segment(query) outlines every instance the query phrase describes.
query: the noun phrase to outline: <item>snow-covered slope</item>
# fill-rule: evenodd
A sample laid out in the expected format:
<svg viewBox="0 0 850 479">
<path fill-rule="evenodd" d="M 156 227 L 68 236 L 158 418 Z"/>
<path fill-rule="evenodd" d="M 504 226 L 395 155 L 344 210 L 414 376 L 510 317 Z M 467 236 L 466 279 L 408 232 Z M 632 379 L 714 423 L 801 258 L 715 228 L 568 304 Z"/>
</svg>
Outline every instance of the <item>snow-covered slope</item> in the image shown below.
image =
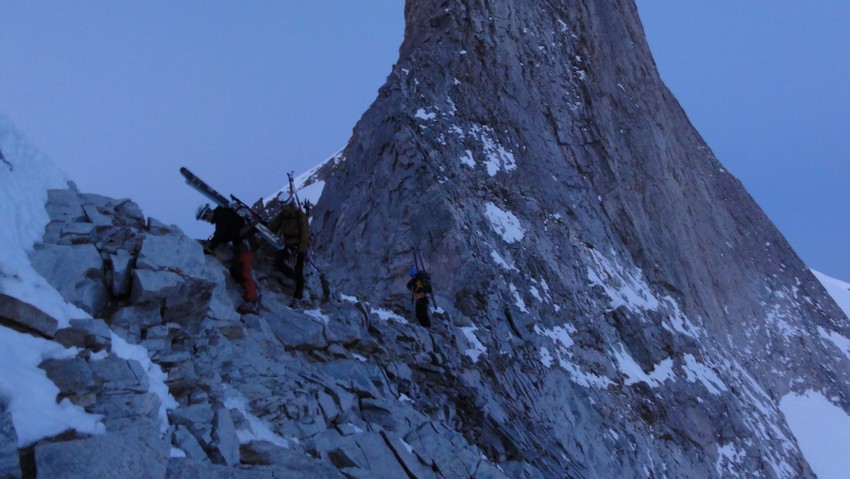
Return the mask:
<svg viewBox="0 0 850 479">
<path fill-rule="evenodd" d="M 49 219 L 45 207 L 49 189 L 68 188 L 67 177 L 43 154 L 4 116 L 0 113 L 0 224 L 5 225 L 0 230 L 0 293 L 18 299 L 35 307 L 57 320 L 59 328 L 67 327 L 72 319 L 90 318 L 89 314 L 70 303 L 33 268 L 29 258 L 35 244 L 42 240 Z M 53 341 L 34 337 L 0 325 L 0 400 L 12 415 L 20 446 L 24 446 L 70 429 L 85 433 L 101 433 L 105 431 L 99 415 L 89 414 L 66 399 L 57 402 L 58 389 L 39 366 L 44 360 L 70 358 L 78 354 L 74 348 L 68 349 Z M 146 368 L 151 378 L 151 388 L 161 399 L 163 405 L 170 404 L 164 375 L 158 366 L 150 361 L 144 348 L 129 344 L 114 335 L 112 349 L 119 357 L 135 359 Z M 168 423 L 163 407 L 160 417 L 164 425 Z"/>
<path fill-rule="evenodd" d="M 48 188 L 67 188 L 67 178 L 48 158 L 37 150 L 4 116 L 0 115 L 0 151 L 3 158 L 0 162 L 0 224 L 4 225 L 0 232 L 0 292 L 20 299 L 37 307 L 46 313 L 65 323 L 71 318 L 88 316 L 84 312 L 69 303 L 33 269 L 26 255 L 42 237 L 49 219 L 45 209 Z"/>
</svg>

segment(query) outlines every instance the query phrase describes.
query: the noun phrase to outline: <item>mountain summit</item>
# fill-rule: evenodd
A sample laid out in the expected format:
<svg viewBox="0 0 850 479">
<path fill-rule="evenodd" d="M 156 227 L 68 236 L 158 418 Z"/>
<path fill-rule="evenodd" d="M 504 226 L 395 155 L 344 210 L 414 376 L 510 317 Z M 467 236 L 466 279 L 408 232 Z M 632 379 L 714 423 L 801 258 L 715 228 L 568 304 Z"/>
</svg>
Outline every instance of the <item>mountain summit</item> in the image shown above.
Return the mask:
<svg viewBox="0 0 850 479">
<path fill-rule="evenodd" d="M 486 418 L 524 432 L 510 435 L 510 449 L 554 476 L 639 477 L 648 464 L 663 464 L 670 477 L 725 475 L 802 476 L 810 473 L 777 406 L 788 393 L 816 389 L 848 410 L 848 360 L 827 337 L 850 336 L 847 320 L 743 187 L 716 159 L 658 75 L 633 1 L 590 2 L 533 0 L 526 2 L 456 0 L 406 3 L 406 33 L 398 61 L 378 97 L 359 122 L 340 162 L 324 178 L 327 184 L 313 219 L 322 255 L 337 268 L 342 289 L 377 302 L 401 292 L 414 247 L 424 252 L 446 320 L 472 329 L 487 351 L 463 378 L 483 397 L 478 405 Z"/>
</svg>

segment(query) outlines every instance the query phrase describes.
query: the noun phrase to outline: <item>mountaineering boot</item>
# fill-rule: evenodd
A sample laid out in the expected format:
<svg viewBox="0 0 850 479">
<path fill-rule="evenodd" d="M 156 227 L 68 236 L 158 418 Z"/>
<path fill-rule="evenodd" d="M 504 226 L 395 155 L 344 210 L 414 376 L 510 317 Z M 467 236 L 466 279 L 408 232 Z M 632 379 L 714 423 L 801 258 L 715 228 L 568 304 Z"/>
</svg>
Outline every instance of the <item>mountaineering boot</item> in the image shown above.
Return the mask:
<svg viewBox="0 0 850 479">
<path fill-rule="evenodd" d="M 246 301 L 236 309 L 240 314 L 254 314 L 258 313 L 258 306 L 257 302 L 250 301 Z"/>
<path fill-rule="evenodd" d="M 289 305 L 290 308 L 295 309 L 301 309 L 303 308 L 303 304 L 301 299 L 294 298 Z"/>
</svg>

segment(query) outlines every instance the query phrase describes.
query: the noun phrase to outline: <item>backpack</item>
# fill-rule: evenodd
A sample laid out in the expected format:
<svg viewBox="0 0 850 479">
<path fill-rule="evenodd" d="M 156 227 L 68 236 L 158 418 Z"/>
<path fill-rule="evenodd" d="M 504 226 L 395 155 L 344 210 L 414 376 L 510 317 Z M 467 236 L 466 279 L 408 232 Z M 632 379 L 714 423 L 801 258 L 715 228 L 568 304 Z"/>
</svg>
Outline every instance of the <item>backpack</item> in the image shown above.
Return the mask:
<svg viewBox="0 0 850 479">
<path fill-rule="evenodd" d="M 423 292 L 428 294 L 432 293 L 432 289 L 431 276 L 427 271 L 421 270 L 417 272 L 417 278 L 421 283 Z"/>
</svg>

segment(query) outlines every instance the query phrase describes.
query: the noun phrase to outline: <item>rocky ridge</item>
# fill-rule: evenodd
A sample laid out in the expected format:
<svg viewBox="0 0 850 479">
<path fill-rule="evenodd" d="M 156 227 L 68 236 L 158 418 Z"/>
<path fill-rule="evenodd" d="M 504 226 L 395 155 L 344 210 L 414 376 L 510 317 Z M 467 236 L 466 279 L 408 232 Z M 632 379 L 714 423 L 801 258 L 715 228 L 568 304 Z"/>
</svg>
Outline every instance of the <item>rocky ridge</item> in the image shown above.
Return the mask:
<svg viewBox="0 0 850 479">
<path fill-rule="evenodd" d="M 536 470 L 521 461 L 496 467 L 468 437 L 479 436 L 478 424 L 456 405 L 456 397 L 473 401 L 474 392 L 463 388 L 458 376 L 471 358 L 458 352 L 471 347 L 462 331 L 447 324 L 431 333 L 393 313 L 350 298 L 322 303 L 322 289 L 314 272 L 308 279 L 311 308 L 301 312 L 285 307 L 292 284 L 261 262 L 257 271 L 264 302 L 260 314 L 241 316 L 234 311 L 240 300 L 239 287 L 226 276 L 227 250 L 220 247 L 217 258 L 204 255 L 200 244 L 176 229 L 143 217 L 135 203 L 67 190 L 49 190 L 47 209 L 51 219 L 43 241 L 31 255 L 32 264 L 70 301 L 97 319 L 72 320 L 70 327 L 58 329 L 56 320 L 9 296 L 0 296 L 0 314 L 4 325 L 57 342 L 78 352 L 72 358 L 46 360 L 40 366 L 59 389 L 57 401 L 66 399 L 103 419 L 107 434 L 90 436 L 70 432 L 17 449 L 13 425 L 4 412 L 1 428 L 3 477 L 257 477 L 482 477 L 506 477 L 504 470 Z M 122 359 L 112 352 L 116 339 L 144 346 L 151 360 L 167 372 L 166 386 L 175 403 L 167 405 L 167 423 L 161 422 L 162 398 L 151 392 L 149 375 L 138 361 Z M 489 437 L 489 453 L 507 455 L 499 437 Z"/>
</svg>

